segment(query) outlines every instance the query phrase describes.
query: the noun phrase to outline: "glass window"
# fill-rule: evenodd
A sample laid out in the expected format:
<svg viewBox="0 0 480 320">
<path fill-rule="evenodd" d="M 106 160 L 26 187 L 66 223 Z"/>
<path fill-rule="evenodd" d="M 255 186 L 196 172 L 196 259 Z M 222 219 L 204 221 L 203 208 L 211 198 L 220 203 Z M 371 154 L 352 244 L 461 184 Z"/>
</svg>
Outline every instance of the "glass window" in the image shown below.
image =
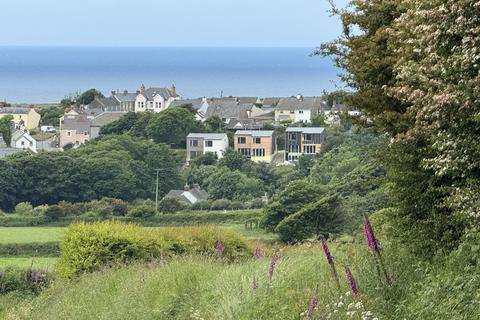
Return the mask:
<svg viewBox="0 0 480 320">
<path fill-rule="evenodd" d="M 257 144 L 261 144 L 261 138 L 257 137 L 254 138 L 254 143 Z"/>
<path fill-rule="evenodd" d="M 212 147 L 213 145 L 213 141 L 209 140 L 205 141 L 205 146 L 208 147 Z"/>
<path fill-rule="evenodd" d="M 261 148 L 263 149 L 253 149 L 253 152 L 254 156 L 259 157 L 264 157 L 265 155 L 265 149 Z"/>
<path fill-rule="evenodd" d="M 199 146 L 198 145 L 198 140 L 190 140 L 190 146 L 195 147 Z"/>
<path fill-rule="evenodd" d="M 246 142 L 246 138 L 244 137 L 238 137 L 238 144 L 245 144 Z"/>
</svg>

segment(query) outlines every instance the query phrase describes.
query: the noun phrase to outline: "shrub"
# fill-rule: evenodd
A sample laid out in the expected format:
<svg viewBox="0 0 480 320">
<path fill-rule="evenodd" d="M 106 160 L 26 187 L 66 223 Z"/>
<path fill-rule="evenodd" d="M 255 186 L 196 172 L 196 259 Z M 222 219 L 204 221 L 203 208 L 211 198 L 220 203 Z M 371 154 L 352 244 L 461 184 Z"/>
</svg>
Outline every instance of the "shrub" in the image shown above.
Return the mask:
<svg viewBox="0 0 480 320">
<path fill-rule="evenodd" d="M 47 218 L 54 221 L 59 219 L 60 218 L 65 216 L 65 211 L 58 205 L 53 205 L 48 207 L 44 214 L 46 218 Z"/>
<path fill-rule="evenodd" d="M 125 216 L 128 212 L 128 204 L 127 202 L 120 199 L 110 198 L 108 198 L 108 200 L 111 206 L 112 210 L 112 214 L 115 216 Z"/>
<path fill-rule="evenodd" d="M 47 286 L 50 280 L 50 277 L 45 270 L 30 270 L 20 269 L 9 267 L 1 270 L 0 283 L 0 294 L 4 294 L 15 291 L 25 293 L 37 293 Z"/>
<path fill-rule="evenodd" d="M 145 259 L 152 257 L 159 256 L 162 251 L 169 248 L 159 237 L 148 237 L 144 229 L 132 224 L 124 224 L 113 221 L 106 221 L 90 224 L 80 223 L 74 224 L 67 230 L 60 245 L 61 253 L 59 258 L 56 263 L 56 269 L 63 277 L 71 277 L 76 274 L 98 270 L 101 266 L 107 266 L 119 263 L 126 263 L 134 260 Z"/>
<path fill-rule="evenodd" d="M 159 211 L 166 213 L 173 213 L 179 211 L 186 208 L 187 206 L 176 198 L 166 197 L 159 202 Z"/>
<path fill-rule="evenodd" d="M 195 202 L 191 207 L 192 210 L 210 210 L 212 205 L 212 201 L 208 200 L 202 200 Z"/>
<path fill-rule="evenodd" d="M 15 213 L 21 216 L 29 216 L 33 215 L 33 206 L 28 202 L 19 202 L 15 207 Z"/>
<path fill-rule="evenodd" d="M 254 199 L 253 199 L 250 205 L 250 208 L 255 209 L 263 208 L 265 206 L 265 202 L 260 198 L 256 198 Z"/>
<path fill-rule="evenodd" d="M 36 216 L 44 216 L 45 212 L 48 208 L 48 205 L 42 205 L 35 207 L 33 210 L 33 215 Z"/>
<path fill-rule="evenodd" d="M 0 244 L 0 256 L 43 256 L 41 257 L 50 256 L 58 256 L 59 252 L 59 242 L 44 242 L 40 243 L 32 242 L 30 243 L 6 243 Z"/>
<path fill-rule="evenodd" d="M 140 205 L 129 210 L 127 215 L 128 217 L 137 218 L 145 218 L 154 216 L 156 213 L 155 208 L 147 205 Z"/>
<path fill-rule="evenodd" d="M 64 210 L 66 216 L 77 216 L 81 215 L 87 211 L 86 208 L 85 203 L 72 203 L 65 201 L 61 201 L 57 204 Z"/>
<path fill-rule="evenodd" d="M 231 204 L 231 203 L 229 200 L 225 199 L 218 199 L 220 200 L 216 200 L 212 203 L 211 210 L 225 210 L 229 208 Z"/>
<path fill-rule="evenodd" d="M 229 209 L 234 210 L 238 210 L 247 208 L 246 207 L 246 203 L 239 201 L 231 201 L 229 208 Z"/>
</svg>

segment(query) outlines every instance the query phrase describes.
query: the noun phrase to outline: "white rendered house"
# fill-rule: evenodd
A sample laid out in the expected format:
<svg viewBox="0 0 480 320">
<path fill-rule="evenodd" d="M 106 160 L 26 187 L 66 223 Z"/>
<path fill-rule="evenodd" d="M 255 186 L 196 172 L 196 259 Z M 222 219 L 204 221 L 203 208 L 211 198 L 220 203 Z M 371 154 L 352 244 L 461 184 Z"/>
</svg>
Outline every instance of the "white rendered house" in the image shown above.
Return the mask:
<svg viewBox="0 0 480 320">
<path fill-rule="evenodd" d="M 190 133 L 187 137 L 187 163 L 192 159 L 209 152 L 216 154 L 218 159 L 222 158 L 225 151 L 228 147 L 229 143 L 227 134 L 221 133 Z"/>
<path fill-rule="evenodd" d="M 173 85 L 171 89 L 165 88 L 151 88 L 145 89 L 145 86 L 142 85 L 135 98 L 135 112 L 143 112 L 148 111 L 157 113 L 163 111 L 168 108 L 173 101 L 181 99 L 176 93 L 176 89 Z"/>
</svg>

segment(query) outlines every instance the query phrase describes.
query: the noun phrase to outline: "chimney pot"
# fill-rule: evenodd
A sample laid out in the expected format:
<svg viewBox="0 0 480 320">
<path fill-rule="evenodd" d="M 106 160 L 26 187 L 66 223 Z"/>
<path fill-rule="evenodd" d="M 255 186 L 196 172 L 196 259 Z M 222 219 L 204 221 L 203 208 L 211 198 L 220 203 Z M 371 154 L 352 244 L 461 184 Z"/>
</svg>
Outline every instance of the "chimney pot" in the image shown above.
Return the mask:
<svg viewBox="0 0 480 320">
<path fill-rule="evenodd" d="M 124 95 L 127 95 L 128 94 L 128 90 L 125 89 L 123 92 Z"/>
<path fill-rule="evenodd" d="M 114 90 L 112 91 L 111 92 L 112 96 L 115 96 L 116 95 L 116 91 Z"/>
</svg>

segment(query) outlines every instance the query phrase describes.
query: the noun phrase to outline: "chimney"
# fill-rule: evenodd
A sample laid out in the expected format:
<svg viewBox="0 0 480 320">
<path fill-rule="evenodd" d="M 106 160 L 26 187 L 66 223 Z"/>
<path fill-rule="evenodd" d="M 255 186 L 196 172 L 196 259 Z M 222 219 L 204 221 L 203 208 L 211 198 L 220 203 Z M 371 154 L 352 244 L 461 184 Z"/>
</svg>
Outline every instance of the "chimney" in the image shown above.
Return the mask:
<svg viewBox="0 0 480 320">
<path fill-rule="evenodd" d="M 172 84 L 171 91 L 172 96 L 176 96 L 177 95 L 176 90 L 176 88 L 174 84 Z"/>
<path fill-rule="evenodd" d="M 145 87 L 143 83 L 140 88 L 140 92 L 143 93 L 145 92 Z"/>
<path fill-rule="evenodd" d="M 123 95 L 127 96 L 126 95 L 128 94 L 128 90 L 125 89 L 123 92 Z"/>
<path fill-rule="evenodd" d="M 297 100 L 303 101 L 303 95 L 299 94 L 298 94 L 296 98 L 297 98 Z"/>
<path fill-rule="evenodd" d="M 184 191 L 189 191 L 190 190 L 190 186 L 187 184 L 185 184 L 184 187 Z"/>
<path fill-rule="evenodd" d="M 111 92 L 112 96 L 115 96 L 116 95 L 116 91 L 114 90 L 112 91 Z"/>
<path fill-rule="evenodd" d="M 137 95 L 140 94 L 140 90 L 137 90 L 136 93 Z"/>
</svg>

